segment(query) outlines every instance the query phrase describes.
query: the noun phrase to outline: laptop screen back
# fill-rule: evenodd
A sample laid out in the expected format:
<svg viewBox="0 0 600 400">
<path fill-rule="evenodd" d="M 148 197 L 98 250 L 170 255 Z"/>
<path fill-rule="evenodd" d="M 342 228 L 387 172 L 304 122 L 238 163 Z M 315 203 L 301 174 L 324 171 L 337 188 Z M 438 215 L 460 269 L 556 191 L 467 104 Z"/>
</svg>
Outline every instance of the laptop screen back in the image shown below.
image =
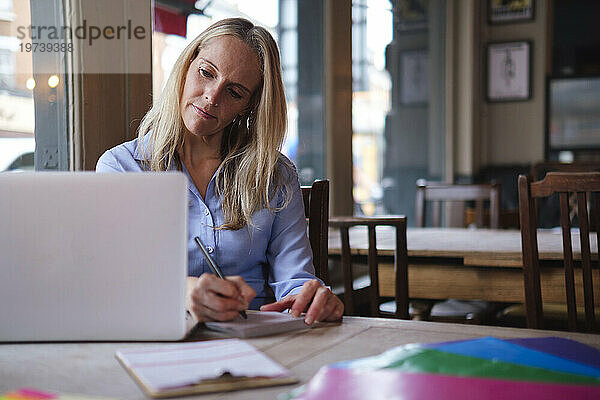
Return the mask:
<svg viewBox="0 0 600 400">
<path fill-rule="evenodd" d="M 45 173 L 0 173 L 0 322 L 0 341 L 111 340 L 179 340 L 185 333 L 185 279 L 187 272 L 187 179 L 180 173 L 147 173 L 107 174 L 83 173 Z"/>
</svg>

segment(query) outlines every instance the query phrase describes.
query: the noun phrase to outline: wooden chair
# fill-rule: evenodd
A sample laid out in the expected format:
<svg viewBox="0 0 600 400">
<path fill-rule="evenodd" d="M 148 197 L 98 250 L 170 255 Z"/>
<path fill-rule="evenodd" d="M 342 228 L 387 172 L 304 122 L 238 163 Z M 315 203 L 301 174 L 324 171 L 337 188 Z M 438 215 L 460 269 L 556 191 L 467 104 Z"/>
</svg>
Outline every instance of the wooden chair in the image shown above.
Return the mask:
<svg viewBox="0 0 600 400">
<path fill-rule="evenodd" d="M 308 233 L 313 255 L 313 262 L 315 269 L 315 273 L 324 283 L 329 284 L 328 269 L 328 231 L 329 209 L 329 180 L 317 180 L 310 186 L 302 186 L 301 189 L 303 197 L 305 213 L 308 224 Z"/>
<path fill-rule="evenodd" d="M 500 225 L 500 194 L 501 188 L 499 184 L 451 184 L 439 182 L 429 182 L 420 178 L 417 182 L 415 207 L 416 227 L 426 227 L 426 206 L 428 202 L 432 203 L 433 209 L 431 226 L 437 227 L 441 226 L 440 216 L 442 203 L 448 202 L 452 204 L 449 227 L 464 227 L 466 215 L 465 210 L 465 202 L 470 201 L 475 201 L 475 226 L 479 228 L 486 226 L 485 219 L 484 201 L 489 201 L 489 228 L 498 229 Z M 434 321 L 477 324 L 492 318 L 492 310 L 496 307 L 489 302 L 477 301 L 470 302 L 451 299 L 441 302 L 433 302 L 429 300 L 421 300 L 413 302 L 413 307 L 422 309 L 422 318 Z"/>
<path fill-rule="evenodd" d="M 490 228 L 495 229 L 499 228 L 500 212 L 500 184 L 449 184 L 437 182 L 428 182 L 420 178 L 417 182 L 415 209 L 415 221 L 417 227 L 426 227 L 426 203 L 431 202 L 433 206 L 432 226 L 437 227 L 441 226 L 440 218 L 442 202 L 452 202 L 454 207 L 452 211 L 454 216 L 450 219 L 457 222 L 451 222 L 449 226 L 464 226 L 465 206 L 465 201 L 475 201 L 476 209 L 476 216 L 475 223 L 477 227 L 484 227 L 484 201 L 488 200 L 490 203 Z"/>
<path fill-rule="evenodd" d="M 349 237 L 349 228 L 363 226 L 367 227 L 368 237 L 368 248 L 367 261 L 369 269 L 370 285 L 368 289 L 368 293 L 371 316 L 382 316 L 379 310 L 379 284 L 377 250 L 376 227 L 381 226 L 390 226 L 395 228 L 395 254 L 394 258 L 395 276 L 395 317 L 409 320 L 408 285 L 408 265 L 406 231 L 406 216 L 396 217 L 340 217 L 330 219 L 329 223 L 330 227 L 339 229 L 341 237 L 341 259 L 344 293 L 345 313 L 352 316 L 354 312 L 352 258 Z"/>
<path fill-rule="evenodd" d="M 600 161 L 577 161 L 569 163 L 545 160 L 536 162 L 531 167 L 529 180 L 534 181 L 542 180 L 548 172 L 600 172 Z M 541 225 L 540 227 L 548 228 L 560 225 L 560 219 L 559 202 L 557 194 L 537 201 L 537 210 L 538 220 Z M 570 215 L 572 219 L 576 212 L 575 198 L 572 194 L 569 198 Z M 591 224 L 590 229 L 595 229 L 595 225 Z"/>
<path fill-rule="evenodd" d="M 565 163 L 557 161 L 538 161 L 531 166 L 530 179 L 533 181 L 541 180 L 549 172 L 600 172 L 600 161 L 580 161 L 569 163 Z"/>
<path fill-rule="evenodd" d="M 568 326 L 569 330 L 577 330 L 577 314 L 574 278 L 574 265 L 581 266 L 584 292 L 585 320 L 587 330 L 597 330 L 595 319 L 590 247 L 590 220 L 587 207 L 594 211 L 592 215 L 598 218 L 600 207 L 598 196 L 600 191 L 600 172 L 569 173 L 561 172 L 548 172 L 543 180 L 534 182 L 526 175 L 520 175 L 518 181 L 520 220 L 522 243 L 526 314 L 528 328 L 538 329 L 543 327 L 543 316 L 540 280 L 540 271 L 538 253 L 536 200 L 558 193 L 560 203 L 560 217 L 563 242 L 563 261 L 565 272 L 565 283 Z M 569 216 L 568 198 L 570 193 L 575 193 L 577 204 L 576 208 L 579 226 L 581 249 L 581 260 L 574 260 L 571 239 L 571 220 Z M 595 226 L 600 226 L 597 219 Z M 598 232 L 595 239 L 598 240 Z"/>
</svg>

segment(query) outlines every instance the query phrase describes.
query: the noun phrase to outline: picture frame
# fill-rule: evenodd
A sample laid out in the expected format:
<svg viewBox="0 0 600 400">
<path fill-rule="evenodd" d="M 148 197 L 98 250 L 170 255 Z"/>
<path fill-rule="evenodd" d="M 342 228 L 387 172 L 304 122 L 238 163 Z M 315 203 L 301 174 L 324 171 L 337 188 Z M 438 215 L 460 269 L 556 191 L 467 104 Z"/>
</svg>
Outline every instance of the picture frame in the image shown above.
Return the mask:
<svg viewBox="0 0 600 400">
<path fill-rule="evenodd" d="M 418 50 L 411 50 L 400 52 L 400 103 L 404 105 L 427 105 L 429 98 L 429 54 L 427 49 L 420 49 Z"/>
<path fill-rule="evenodd" d="M 399 32 L 409 32 L 426 31 L 428 28 L 428 0 L 400 0 L 399 3 L 397 17 L 397 23 L 396 25 Z"/>
<path fill-rule="evenodd" d="M 491 24 L 496 24 L 533 21 L 535 16 L 534 0 L 488 0 L 488 22 Z"/>
<path fill-rule="evenodd" d="M 487 57 L 486 97 L 489 102 L 524 101 L 531 99 L 531 54 L 532 42 L 525 40 L 520 41 L 502 42 L 492 43 L 488 44 L 486 53 Z"/>
</svg>

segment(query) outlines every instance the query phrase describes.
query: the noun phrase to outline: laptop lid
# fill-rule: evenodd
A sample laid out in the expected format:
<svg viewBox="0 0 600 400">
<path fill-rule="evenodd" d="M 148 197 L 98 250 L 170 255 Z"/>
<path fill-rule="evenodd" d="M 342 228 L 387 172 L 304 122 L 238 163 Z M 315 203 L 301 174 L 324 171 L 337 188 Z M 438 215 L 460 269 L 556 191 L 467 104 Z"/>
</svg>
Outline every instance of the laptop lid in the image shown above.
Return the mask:
<svg viewBox="0 0 600 400">
<path fill-rule="evenodd" d="M 115 174 L 41 172 L 37 173 L 0 173 L 0 322 L 0 341 L 139 340 L 180 340 L 186 332 L 185 311 L 185 279 L 187 274 L 187 179 L 182 173 L 137 173 Z"/>
</svg>

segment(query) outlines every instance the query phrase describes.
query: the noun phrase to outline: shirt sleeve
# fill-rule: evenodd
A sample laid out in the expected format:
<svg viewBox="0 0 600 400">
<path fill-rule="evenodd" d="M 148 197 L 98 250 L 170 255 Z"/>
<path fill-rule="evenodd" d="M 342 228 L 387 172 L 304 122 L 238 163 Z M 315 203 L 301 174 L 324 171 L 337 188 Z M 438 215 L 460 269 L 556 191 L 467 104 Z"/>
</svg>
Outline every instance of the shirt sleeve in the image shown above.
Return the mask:
<svg viewBox="0 0 600 400">
<path fill-rule="evenodd" d="M 270 266 L 269 283 L 274 292 L 276 299 L 279 300 L 289 294 L 297 294 L 305 282 L 316 278 L 314 274 L 314 268 L 312 258 L 312 252 L 307 234 L 307 227 L 302 196 L 297 174 L 294 169 L 292 177 L 292 194 L 291 199 L 287 206 L 276 213 L 267 252 L 267 260 Z"/>
<path fill-rule="evenodd" d="M 125 171 L 121 164 L 117 160 L 113 153 L 109 149 L 99 158 L 96 167 L 96 172 L 125 172 Z"/>
</svg>

